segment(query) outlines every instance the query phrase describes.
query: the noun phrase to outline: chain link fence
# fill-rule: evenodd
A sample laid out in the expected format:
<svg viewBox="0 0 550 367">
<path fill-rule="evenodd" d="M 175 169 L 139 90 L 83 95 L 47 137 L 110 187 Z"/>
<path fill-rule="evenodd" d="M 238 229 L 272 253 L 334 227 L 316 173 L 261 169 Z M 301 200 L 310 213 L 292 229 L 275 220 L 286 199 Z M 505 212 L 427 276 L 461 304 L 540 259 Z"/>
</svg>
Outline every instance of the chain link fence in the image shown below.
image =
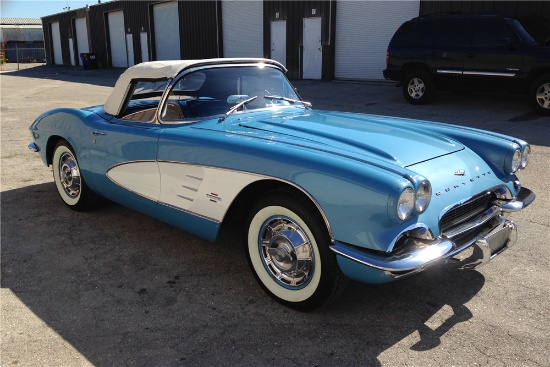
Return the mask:
<svg viewBox="0 0 550 367">
<path fill-rule="evenodd" d="M 18 45 L 16 44 L 0 50 L 0 70 L 18 70 L 45 64 L 46 60 L 45 47 L 34 47 L 27 45 Z"/>
</svg>

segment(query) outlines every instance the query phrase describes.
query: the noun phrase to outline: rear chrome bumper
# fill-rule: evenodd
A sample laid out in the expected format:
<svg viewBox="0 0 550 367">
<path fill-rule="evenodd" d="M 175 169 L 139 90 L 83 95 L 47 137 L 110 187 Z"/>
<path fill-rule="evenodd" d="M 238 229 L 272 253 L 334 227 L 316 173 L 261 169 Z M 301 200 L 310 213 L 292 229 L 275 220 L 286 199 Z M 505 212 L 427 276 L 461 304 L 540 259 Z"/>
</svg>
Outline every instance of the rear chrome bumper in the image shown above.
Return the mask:
<svg viewBox="0 0 550 367">
<path fill-rule="evenodd" d="M 512 200 L 501 202 L 496 206 L 477 218 L 460 227 L 460 232 L 455 231 L 452 235 L 444 234 L 435 239 L 409 238 L 406 251 L 395 254 L 375 254 L 362 248 L 340 243 L 333 244 L 331 248 L 337 255 L 338 262 L 344 273 L 353 279 L 370 283 L 380 283 L 387 282 L 422 271 L 429 267 L 443 262 L 462 269 L 473 269 L 489 262 L 490 260 L 515 244 L 517 239 L 517 226 L 510 220 L 506 219 L 507 213 L 521 210 L 530 204 L 534 200 L 535 196 L 529 189 L 522 188 L 519 195 Z M 454 238 L 471 229 L 475 229 L 477 234 L 470 239 L 459 244 Z"/>
</svg>

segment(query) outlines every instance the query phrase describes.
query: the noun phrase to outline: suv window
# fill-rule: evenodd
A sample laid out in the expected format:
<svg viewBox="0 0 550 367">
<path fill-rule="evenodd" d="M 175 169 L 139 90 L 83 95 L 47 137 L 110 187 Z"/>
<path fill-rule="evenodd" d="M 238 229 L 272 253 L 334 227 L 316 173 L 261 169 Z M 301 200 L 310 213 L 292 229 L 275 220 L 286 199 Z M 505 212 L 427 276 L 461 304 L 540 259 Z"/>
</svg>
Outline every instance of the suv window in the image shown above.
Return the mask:
<svg viewBox="0 0 550 367">
<path fill-rule="evenodd" d="M 432 41 L 434 33 L 432 31 L 433 26 L 433 22 L 427 21 L 414 21 L 412 22 L 408 22 L 402 25 L 395 34 L 393 39 L 392 44 L 396 46 L 423 46 L 430 45 Z"/>
<path fill-rule="evenodd" d="M 502 39 L 505 38 L 512 40 L 514 36 L 509 26 L 505 23 L 500 21 L 492 20 L 486 20 L 478 23 L 476 29 L 472 42 L 472 46 L 477 47 L 498 47 Z"/>
<path fill-rule="evenodd" d="M 472 22 L 467 20 L 454 20 L 448 21 L 448 20 L 439 27 L 434 42 L 434 46 L 461 47 L 469 47 L 472 33 Z"/>
<path fill-rule="evenodd" d="M 544 22 L 538 24 L 534 24 L 530 23 L 520 24 L 517 20 L 509 19 L 508 22 L 516 32 L 523 41 L 528 44 L 532 44 L 536 42 L 543 43 L 545 39 L 550 41 L 550 19 L 548 23 Z M 526 27 L 529 26 L 529 29 Z"/>
</svg>

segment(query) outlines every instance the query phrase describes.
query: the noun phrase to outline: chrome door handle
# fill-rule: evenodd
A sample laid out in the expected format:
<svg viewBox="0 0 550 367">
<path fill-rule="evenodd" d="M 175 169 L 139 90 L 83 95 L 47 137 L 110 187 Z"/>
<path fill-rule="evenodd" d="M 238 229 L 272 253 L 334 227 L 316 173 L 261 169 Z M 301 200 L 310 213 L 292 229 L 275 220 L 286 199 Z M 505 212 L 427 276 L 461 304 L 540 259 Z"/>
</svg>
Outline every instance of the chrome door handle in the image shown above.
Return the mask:
<svg viewBox="0 0 550 367">
<path fill-rule="evenodd" d="M 93 130 L 91 134 L 95 136 L 102 135 L 108 135 L 104 132 L 100 132 L 102 131 Z"/>
</svg>

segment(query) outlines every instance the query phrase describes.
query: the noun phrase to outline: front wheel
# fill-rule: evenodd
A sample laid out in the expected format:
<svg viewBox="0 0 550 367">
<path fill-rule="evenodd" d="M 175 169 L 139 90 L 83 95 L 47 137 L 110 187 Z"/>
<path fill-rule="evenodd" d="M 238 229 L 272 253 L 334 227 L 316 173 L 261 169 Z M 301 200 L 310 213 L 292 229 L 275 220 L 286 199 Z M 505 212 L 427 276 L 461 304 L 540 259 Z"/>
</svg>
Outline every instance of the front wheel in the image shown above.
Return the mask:
<svg viewBox="0 0 550 367">
<path fill-rule="evenodd" d="M 58 142 L 54 149 L 52 164 L 53 166 L 53 175 L 57 190 L 64 203 L 70 208 L 76 211 L 85 211 L 90 209 L 96 204 L 98 197 L 89 189 L 81 175 L 80 168 L 76 156 L 68 142 L 63 140 Z"/>
<path fill-rule="evenodd" d="M 534 81 L 530 86 L 528 94 L 531 106 L 538 113 L 542 115 L 550 115 L 550 74 L 545 74 Z"/>
<path fill-rule="evenodd" d="M 421 70 L 417 70 L 409 73 L 406 77 L 403 82 L 403 92 L 404 96 L 408 102 L 412 104 L 417 105 L 423 104 L 427 102 L 433 93 L 435 89 L 433 81 L 429 73 L 425 71 Z"/>
<path fill-rule="evenodd" d="M 335 254 L 329 249 L 330 239 L 326 227 L 318 212 L 308 200 L 303 199 L 279 192 L 264 197 L 256 203 L 248 220 L 247 247 L 248 261 L 258 282 L 267 293 L 278 302 L 296 310 L 307 311 L 317 308 L 335 298 L 344 288 L 346 281 L 337 264 Z"/>
</svg>

